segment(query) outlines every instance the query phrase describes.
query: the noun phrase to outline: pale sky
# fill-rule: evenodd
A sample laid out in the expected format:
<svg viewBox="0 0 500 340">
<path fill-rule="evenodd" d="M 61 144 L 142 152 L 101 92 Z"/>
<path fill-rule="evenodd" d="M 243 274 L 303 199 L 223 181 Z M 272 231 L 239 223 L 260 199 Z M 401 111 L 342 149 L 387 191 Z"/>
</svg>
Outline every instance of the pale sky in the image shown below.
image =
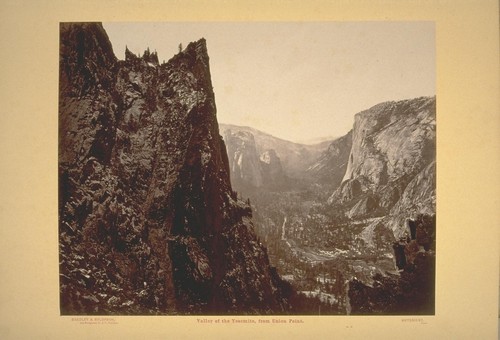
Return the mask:
<svg viewBox="0 0 500 340">
<path fill-rule="evenodd" d="M 205 37 L 207 44 L 219 122 L 253 127 L 281 138 L 299 142 L 327 136 L 339 137 L 347 133 L 353 126 L 355 114 L 381 102 L 435 95 L 435 31 L 433 22 L 328 22 L 288 23 L 272 22 L 178 23 L 103 23 L 112 43 L 115 54 L 120 59 L 124 59 L 125 44 L 135 54 L 142 54 L 147 47 L 158 52 L 160 62 L 167 61 L 178 52 L 179 42 L 185 47 L 190 42 Z"/>
</svg>

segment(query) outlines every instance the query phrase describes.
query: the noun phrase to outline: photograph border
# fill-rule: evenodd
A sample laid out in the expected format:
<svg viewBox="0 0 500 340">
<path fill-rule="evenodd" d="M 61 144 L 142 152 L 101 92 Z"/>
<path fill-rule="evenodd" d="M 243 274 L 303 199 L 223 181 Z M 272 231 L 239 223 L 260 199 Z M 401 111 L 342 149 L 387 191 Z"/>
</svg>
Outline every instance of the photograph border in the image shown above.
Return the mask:
<svg viewBox="0 0 500 340">
<path fill-rule="evenodd" d="M 396 338 L 402 335 L 435 337 L 496 339 L 498 323 L 499 234 L 498 223 L 500 144 L 498 57 L 498 1 L 399 0 L 353 1 L 341 0 L 334 2 L 314 0 L 306 4 L 301 1 L 173 1 L 110 2 L 86 1 L 17 2 L 10 0 L 1 4 L 2 72 L 8 78 L 2 85 L 3 113 L 0 119 L 5 130 L 1 138 L 0 149 L 4 158 L 1 171 L 2 273 L 2 292 L 0 338 L 38 337 L 61 338 L 117 337 L 130 338 L 200 337 L 229 338 L 272 338 L 283 336 L 292 339 L 333 336 L 340 338 Z M 91 320 L 59 315 L 57 191 L 57 166 L 59 21 L 230 21 L 252 21 L 387 21 L 436 21 L 437 81 L 437 238 L 436 315 L 415 317 L 385 316 L 302 316 L 302 323 L 260 325 L 248 324 L 202 324 L 198 317 L 182 316 L 135 317 L 121 316 Z"/>
</svg>

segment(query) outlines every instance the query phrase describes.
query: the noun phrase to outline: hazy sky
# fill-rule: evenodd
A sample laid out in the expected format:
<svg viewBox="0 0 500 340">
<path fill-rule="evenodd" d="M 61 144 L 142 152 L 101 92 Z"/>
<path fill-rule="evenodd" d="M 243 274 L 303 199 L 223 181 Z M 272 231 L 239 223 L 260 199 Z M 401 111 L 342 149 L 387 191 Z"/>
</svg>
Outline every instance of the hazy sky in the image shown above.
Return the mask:
<svg viewBox="0 0 500 340">
<path fill-rule="evenodd" d="M 158 52 L 160 61 L 169 59 L 178 52 L 179 42 L 185 47 L 190 42 L 205 37 L 207 44 L 219 122 L 250 126 L 291 141 L 304 141 L 326 136 L 342 136 L 352 128 L 354 114 L 384 101 L 435 95 L 435 39 L 434 22 L 351 22 L 283 23 L 235 22 L 231 23 L 103 23 L 118 59 L 124 59 L 125 44 L 133 53 L 142 54 L 147 47 Z"/>
</svg>

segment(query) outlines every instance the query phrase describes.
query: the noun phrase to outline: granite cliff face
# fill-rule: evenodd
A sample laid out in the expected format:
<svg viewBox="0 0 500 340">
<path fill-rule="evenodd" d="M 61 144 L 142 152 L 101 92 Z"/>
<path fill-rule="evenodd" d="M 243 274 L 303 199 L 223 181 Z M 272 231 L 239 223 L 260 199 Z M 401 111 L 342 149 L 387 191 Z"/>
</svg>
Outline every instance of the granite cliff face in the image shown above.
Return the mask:
<svg viewBox="0 0 500 340">
<path fill-rule="evenodd" d="M 329 199 L 329 203 L 346 206 L 350 218 L 380 217 L 385 216 L 385 224 L 389 226 L 397 236 L 402 235 L 405 218 L 415 217 L 419 213 L 435 213 L 435 98 L 422 97 L 414 99 L 382 103 L 356 115 L 352 136 L 352 145 L 343 181 Z"/>
<path fill-rule="evenodd" d="M 254 234 L 250 207 L 237 199 L 231 187 L 229 176 L 230 170 L 224 142 L 219 134 L 214 94 L 212 88 L 206 44 L 203 39 L 189 45 L 166 63 L 159 64 L 156 53 L 147 50 L 143 56 L 137 56 L 126 50 L 126 61 L 117 61 L 103 26 L 96 23 L 64 24 L 60 28 L 59 164 L 59 220 L 61 313 L 69 314 L 279 313 L 287 309 L 287 302 L 280 296 L 278 275 L 270 267 L 266 251 Z"/>
<path fill-rule="evenodd" d="M 264 187 L 268 189 L 274 189 L 281 188 L 287 183 L 287 177 L 281 163 L 281 160 L 274 149 L 263 149 L 261 145 L 256 143 L 255 134 L 244 129 L 233 128 L 223 128 L 224 134 L 224 139 L 226 143 L 229 160 L 232 184 L 237 191 L 250 192 L 254 189 Z"/>
<path fill-rule="evenodd" d="M 227 124 L 220 124 L 221 134 L 225 137 L 228 130 L 233 134 L 243 133 L 252 135 L 255 142 L 255 147 L 258 157 L 268 150 L 273 150 L 279 159 L 286 176 L 294 178 L 302 178 L 306 176 L 305 171 L 312 163 L 316 161 L 323 151 L 326 150 L 330 142 L 324 142 L 313 145 L 309 145 L 291 142 L 271 135 L 256 129 L 250 127 Z M 226 139 L 228 150 L 231 144 Z M 231 151 L 227 153 L 231 156 Z"/>
<path fill-rule="evenodd" d="M 418 98 L 417 99 L 383 103 L 355 115 L 352 147 L 346 172 L 343 181 L 363 176 L 368 179 L 370 188 L 375 188 L 395 180 L 408 173 L 414 173 L 419 171 L 434 158 L 435 140 L 435 98 Z"/>
<path fill-rule="evenodd" d="M 307 176 L 312 178 L 316 184 L 318 183 L 336 188 L 341 184 L 342 180 L 346 173 L 349 156 L 352 146 L 352 129 L 344 136 L 336 139 L 329 144 L 327 149 L 323 151 L 316 161 L 306 169 Z"/>
<path fill-rule="evenodd" d="M 224 136 L 226 142 L 228 155 L 229 155 L 232 184 L 237 187 L 237 186 L 247 184 L 254 187 L 261 187 L 263 184 L 263 176 L 259 156 L 257 153 L 254 136 L 250 133 L 245 131 L 236 131 L 226 130 Z"/>
</svg>

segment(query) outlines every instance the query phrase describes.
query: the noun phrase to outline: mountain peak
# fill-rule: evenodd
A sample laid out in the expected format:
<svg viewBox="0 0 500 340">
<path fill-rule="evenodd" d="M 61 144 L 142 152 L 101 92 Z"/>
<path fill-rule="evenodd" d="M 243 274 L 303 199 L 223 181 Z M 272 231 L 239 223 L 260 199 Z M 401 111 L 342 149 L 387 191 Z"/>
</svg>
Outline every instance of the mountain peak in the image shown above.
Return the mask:
<svg viewBox="0 0 500 340">
<path fill-rule="evenodd" d="M 75 96 L 82 96 L 97 91 L 99 87 L 108 89 L 112 82 L 113 74 L 113 69 L 116 64 L 117 59 L 113 51 L 112 45 L 101 23 L 92 22 L 94 23 L 60 23 L 60 42 L 61 46 L 60 59 L 60 69 L 65 71 L 60 73 L 60 90 L 65 93 Z"/>
<path fill-rule="evenodd" d="M 229 181 L 229 164 L 223 140 L 219 134 L 205 39 L 201 39 L 189 45 L 164 65 L 152 67 L 157 61 L 157 54 L 147 49 L 141 57 L 134 55 L 126 46 L 126 61 L 117 61 L 102 25 L 92 24 L 69 24 L 61 28 L 59 116 L 60 232 L 61 314 L 152 314 L 257 313 L 284 312 L 286 304 L 277 288 L 279 277 L 273 274 L 266 251 L 260 244 L 254 232 L 250 207 L 237 199 Z"/>
</svg>

